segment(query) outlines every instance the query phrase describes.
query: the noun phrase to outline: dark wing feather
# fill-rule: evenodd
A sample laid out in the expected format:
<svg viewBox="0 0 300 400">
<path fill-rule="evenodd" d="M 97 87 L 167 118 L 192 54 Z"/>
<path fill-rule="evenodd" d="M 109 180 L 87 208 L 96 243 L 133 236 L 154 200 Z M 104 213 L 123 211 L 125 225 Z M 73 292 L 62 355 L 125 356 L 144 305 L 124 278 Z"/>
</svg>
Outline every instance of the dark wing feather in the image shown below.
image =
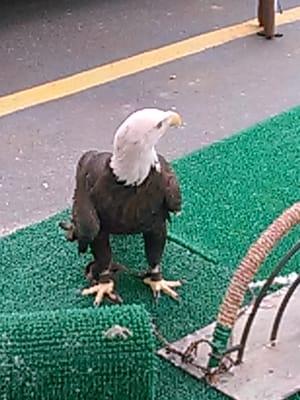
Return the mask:
<svg viewBox="0 0 300 400">
<path fill-rule="evenodd" d="M 181 210 L 182 201 L 181 192 L 177 178 L 169 163 L 160 155 L 159 159 L 161 167 L 161 172 L 163 180 L 164 187 L 165 193 L 165 201 L 169 212 L 180 212 Z"/>
<path fill-rule="evenodd" d="M 91 176 L 93 159 L 98 153 L 93 151 L 89 151 L 82 156 L 78 162 L 76 174 L 76 185 L 73 200 L 73 204 L 72 217 L 75 228 L 75 234 L 78 241 L 78 248 L 80 253 L 86 252 L 89 244 L 93 242 L 100 229 L 100 221 L 91 196 L 91 191 L 93 187 L 93 180 Z"/>
</svg>

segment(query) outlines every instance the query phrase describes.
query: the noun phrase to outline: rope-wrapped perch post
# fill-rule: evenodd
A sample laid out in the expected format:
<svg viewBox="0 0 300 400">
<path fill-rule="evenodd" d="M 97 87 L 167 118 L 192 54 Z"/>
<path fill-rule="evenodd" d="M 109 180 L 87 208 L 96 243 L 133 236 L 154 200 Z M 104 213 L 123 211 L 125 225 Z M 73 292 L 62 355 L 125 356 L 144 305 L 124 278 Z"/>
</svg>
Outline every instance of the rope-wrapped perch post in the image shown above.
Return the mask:
<svg viewBox="0 0 300 400">
<path fill-rule="evenodd" d="M 217 354 L 211 354 L 208 364 L 208 368 L 214 368 L 219 366 L 220 361 L 220 357 L 226 351 L 228 342 L 249 285 L 253 279 L 254 276 L 271 251 L 280 240 L 284 236 L 296 225 L 300 223 L 300 202 L 297 202 L 276 219 L 261 235 L 258 239 L 249 249 L 233 276 L 222 304 L 220 308 L 215 329 L 213 335 L 212 343 L 215 349 L 217 349 Z"/>
</svg>

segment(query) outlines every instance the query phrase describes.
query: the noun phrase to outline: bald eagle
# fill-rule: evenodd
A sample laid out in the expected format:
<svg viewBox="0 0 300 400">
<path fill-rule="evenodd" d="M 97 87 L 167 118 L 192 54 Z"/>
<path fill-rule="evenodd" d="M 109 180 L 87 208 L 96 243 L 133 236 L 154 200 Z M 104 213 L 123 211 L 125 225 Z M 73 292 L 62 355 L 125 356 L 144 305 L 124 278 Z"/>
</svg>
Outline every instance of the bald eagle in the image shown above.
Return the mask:
<svg viewBox="0 0 300 400">
<path fill-rule="evenodd" d="M 150 286 L 156 299 L 163 292 L 177 300 L 178 295 L 174 288 L 181 285 L 181 281 L 167 281 L 163 279 L 161 271 L 161 260 L 166 242 L 167 230 L 167 221 L 170 217 L 170 213 L 178 213 L 181 209 L 181 195 L 179 185 L 175 175 L 166 159 L 155 151 L 155 146 L 159 140 L 167 131 L 169 127 L 179 127 L 183 122 L 178 112 L 147 108 L 133 113 L 120 125 L 115 134 L 112 153 L 108 152 L 88 151 L 81 156 L 77 165 L 75 189 L 73 199 L 71 223 L 61 222 L 60 227 L 65 229 L 68 240 L 77 241 L 79 253 L 85 253 L 90 246 L 94 259 L 86 268 L 86 274 L 91 282 L 91 286 L 83 290 L 82 295 L 95 294 L 94 304 L 99 305 L 105 296 L 116 303 L 122 301 L 115 288 L 115 265 L 112 260 L 112 253 L 110 245 L 110 235 L 129 234 L 143 234 L 145 253 L 149 268 L 143 276 L 144 283 Z"/>
</svg>

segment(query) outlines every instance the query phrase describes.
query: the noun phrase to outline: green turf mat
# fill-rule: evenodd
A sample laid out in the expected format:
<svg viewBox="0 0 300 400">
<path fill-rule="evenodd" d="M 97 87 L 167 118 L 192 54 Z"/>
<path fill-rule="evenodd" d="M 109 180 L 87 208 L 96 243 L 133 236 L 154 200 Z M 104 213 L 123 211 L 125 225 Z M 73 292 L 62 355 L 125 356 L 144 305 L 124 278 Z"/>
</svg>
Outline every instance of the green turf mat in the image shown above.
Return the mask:
<svg viewBox="0 0 300 400">
<path fill-rule="evenodd" d="M 1 339 L 0 352 L 0 398 L 16 400 L 39 399 L 72 399 L 93 400 L 99 398 L 107 400 L 114 399 L 153 399 L 155 358 L 153 353 L 154 343 L 149 316 L 141 306 L 112 307 L 104 307 L 97 311 L 91 308 L 27 313 L 18 313 L 0 314 L 0 335 Z M 108 337 L 104 334 L 115 325 L 123 326 L 130 330 L 131 335 L 126 338 Z"/>
<path fill-rule="evenodd" d="M 174 165 L 179 176 L 183 191 L 184 203 L 183 214 L 172 223 L 171 236 L 178 242 L 186 245 L 209 259 L 234 269 L 249 247 L 261 231 L 289 206 L 300 199 L 300 177 L 299 172 L 300 150 L 300 108 L 296 108 L 263 122 L 239 134 L 176 161 Z M 299 236 L 300 230 L 298 229 L 275 255 L 282 254 Z"/>
<path fill-rule="evenodd" d="M 41 223 L 27 228 L 0 240 L 0 261 L 2 279 L 0 303 L 2 313 L 48 313 L 54 310 L 64 319 L 66 310 L 75 308 L 79 314 L 87 309 L 93 315 L 99 311 L 92 309 L 93 298 L 81 297 L 77 292 L 86 284 L 83 274 L 84 265 L 91 259 L 90 253 L 83 257 L 78 257 L 76 245 L 65 241 L 63 234 L 56 225 L 65 214 L 60 214 Z M 212 321 L 228 284 L 230 271 L 219 265 L 210 264 L 198 256 L 172 242 L 168 242 L 165 253 L 163 267 L 165 277 L 171 279 L 184 278 L 187 282 L 180 291 L 183 300 L 179 303 L 163 296 L 158 305 L 154 304 L 150 289 L 134 276 L 125 273 L 119 276 L 118 289 L 127 305 L 144 305 L 153 316 L 162 333 L 171 341 Z M 189 399 L 195 398 L 200 395 L 207 396 L 202 398 L 215 399 L 216 393 L 201 382 L 195 385 L 192 378 L 176 369 L 166 361 L 157 358 L 159 378 L 155 387 L 156 399 L 180 399 L 191 390 Z M 138 236 L 127 238 L 116 238 L 112 243 L 116 260 L 124 263 L 134 271 L 140 271 L 146 268 L 142 239 Z M 123 364 L 119 368 L 116 367 L 114 374 L 122 373 Z M 145 387 L 146 383 L 141 380 L 140 385 Z M 122 307 L 114 306 L 108 308 L 115 308 L 122 309 Z M 94 385 L 92 380 L 86 384 Z M 77 327 L 73 327 L 73 336 Z M 9 323 L 13 324 L 13 316 Z M 173 388 L 179 386 L 174 393 Z M 94 327 L 93 334 L 97 334 Z M 119 398 L 112 396 L 112 400 Z M 28 348 L 28 357 L 31 352 Z"/>
<path fill-rule="evenodd" d="M 35 330 L 30 328 L 38 326 L 34 320 L 37 314 L 44 318 L 50 329 L 42 334 L 48 337 L 52 329 L 51 320 L 57 324 L 67 322 L 72 334 L 68 339 L 64 337 L 62 344 L 71 342 L 71 347 L 79 339 L 88 344 L 85 356 L 108 354 L 110 350 L 98 349 L 94 345 L 101 343 L 101 309 L 95 310 L 92 306 L 93 298 L 82 298 L 77 292 L 85 285 L 82 269 L 91 256 L 78 257 L 75 244 L 65 242 L 62 232 L 58 231 L 57 224 L 64 214 L 60 214 L 41 223 L 32 226 L 0 240 L 1 268 L 2 281 L 0 303 L 2 314 L 0 328 L 2 349 L 7 340 L 7 332 L 11 329 L 15 338 L 21 325 L 27 327 L 27 338 L 30 338 L 30 345 L 35 347 L 35 353 L 29 347 L 25 349 L 31 366 L 37 352 L 38 342 L 34 340 Z M 153 301 L 149 288 L 134 276 L 125 273 L 120 275 L 117 283 L 118 289 L 124 300 L 129 306 L 136 307 L 143 305 L 150 312 L 163 335 L 170 340 L 174 340 L 209 323 L 214 319 L 230 278 L 232 271 L 219 264 L 212 264 L 183 247 L 168 241 L 163 264 L 165 278 L 173 279 L 182 278 L 188 280 L 180 291 L 182 299 L 179 303 L 163 296 L 157 306 Z M 182 371 L 177 369 L 163 359 L 156 358 L 156 368 L 158 376 L 155 381 L 151 374 L 143 381 L 143 375 L 139 372 L 138 387 L 132 392 L 136 399 L 143 398 L 138 396 L 148 387 L 150 397 L 155 390 L 155 399 L 166 400 L 199 400 L 229 400 L 203 382 L 197 381 Z M 138 237 L 118 238 L 112 242 L 116 260 L 124 263 L 134 271 L 141 271 L 146 267 L 142 239 Z M 94 381 L 84 374 L 81 378 L 86 384 L 77 388 L 81 391 L 70 398 L 81 399 L 80 394 L 95 390 Z M 127 308 L 116 306 L 107 306 L 104 311 L 118 309 L 117 315 L 120 321 L 131 315 Z M 124 377 L 131 367 L 124 363 L 115 368 L 112 379 L 118 376 Z M 149 353 L 139 360 L 150 367 L 151 363 Z M 23 378 L 30 389 L 32 376 L 26 372 Z M 135 360 L 141 355 L 135 353 L 126 356 L 126 361 Z M 78 327 L 83 321 L 86 312 L 87 325 L 83 332 Z M 71 364 L 76 365 L 82 355 L 76 352 Z M 118 399 L 118 386 L 114 386 L 116 391 L 110 394 L 112 400 Z M 104 380 L 97 379 L 100 396 Z M 55 400 L 57 396 L 51 397 L 51 388 L 44 399 Z M 55 329 L 56 335 L 64 333 L 61 326 Z M 44 345 L 46 350 L 52 346 L 47 340 Z M 63 348 L 58 354 L 64 359 Z M 20 356 L 19 352 L 13 352 L 13 356 Z M 98 367 L 109 368 L 100 364 L 96 363 Z M 145 338 L 149 331 L 143 331 Z M 21 346 L 28 342 L 22 340 Z M 119 357 L 124 357 L 123 350 Z M 110 320 L 115 317 L 107 315 Z M 133 384 L 131 379 L 127 385 Z M 18 398 L 8 396 L 7 399 Z M 126 399 L 134 398 L 127 395 Z M 1 373 L 8 374 L 8 370 Z M 45 358 L 49 357 L 46 351 Z M 19 364 L 21 359 L 17 358 Z"/>
</svg>

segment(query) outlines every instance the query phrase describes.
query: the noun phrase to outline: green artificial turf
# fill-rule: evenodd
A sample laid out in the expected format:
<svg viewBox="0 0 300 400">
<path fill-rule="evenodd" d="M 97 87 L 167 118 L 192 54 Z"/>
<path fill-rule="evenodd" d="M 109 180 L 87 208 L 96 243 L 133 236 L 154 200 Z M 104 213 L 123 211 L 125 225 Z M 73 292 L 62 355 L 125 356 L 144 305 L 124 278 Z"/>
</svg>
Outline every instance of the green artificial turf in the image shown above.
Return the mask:
<svg viewBox="0 0 300 400">
<path fill-rule="evenodd" d="M 289 206 L 300 200 L 300 176 L 299 172 L 300 150 L 300 108 L 296 108 L 258 124 L 226 140 L 219 142 L 200 151 L 178 160 L 174 164 L 182 186 L 184 201 L 184 210 L 181 216 L 174 221 L 171 230 L 171 238 L 191 248 L 208 259 L 219 263 L 234 270 L 250 245 L 267 226 Z M 299 236 L 299 227 L 283 244 L 272 259 L 272 264 Z M 269 272 L 270 262 L 264 270 Z M 299 259 L 293 265 L 299 264 Z"/>
<path fill-rule="evenodd" d="M 115 399 L 153 399 L 155 361 L 153 352 L 154 344 L 149 316 L 141 306 L 125 306 L 112 308 L 104 307 L 96 313 L 92 308 L 80 309 L 0 314 L 0 335 L 1 339 L 0 352 L 0 398 L 20 400 L 39 399 L 44 400 L 51 399 L 76 399 L 93 400 L 99 398 L 106 400 Z M 126 338 L 112 338 L 104 334 L 114 325 L 125 326 L 133 335 Z"/>
<path fill-rule="evenodd" d="M 208 287 L 218 287 L 221 283 L 222 278 L 232 274 L 249 247 L 266 227 L 288 207 L 300 200 L 300 177 L 299 172 L 300 150 L 300 108 L 298 107 L 251 127 L 236 135 L 175 161 L 173 165 L 179 178 L 183 193 L 184 209 L 180 217 L 173 220 L 169 235 L 170 239 L 188 249 L 214 264 L 221 275 L 212 277 L 212 267 L 206 271 L 204 278 Z M 202 382 L 199 388 L 193 379 L 180 371 L 175 372 L 170 368 L 164 371 L 161 378 L 161 400 L 179 399 L 227 399 L 229 398 L 211 389 L 207 390 Z M 300 227 L 295 227 L 274 250 L 254 279 L 264 279 L 278 260 L 300 237 Z M 286 266 L 283 273 L 294 271 L 300 272 L 300 255 L 298 254 Z M 218 296 L 208 302 L 205 295 L 199 294 L 199 304 L 205 305 L 209 314 L 213 302 L 218 300 Z M 300 400 L 300 394 L 289 397 L 290 400 Z M 207 324 L 199 321 L 201 326 Z"/>
<path fill-rule="evenodd" d="M 71 336 L 79 334 L 82 341 L 86 334 L 89 345 L 85 351 L 92 356 L 95 351 L 98 356 L 107 354 L 101 343 L 101 325 L 97 329 L 97 315 L 103 308 L 97 309 L 92 308 L 93 298 L 79 296 L 79 290 L 87 284 L 83 275 L 84 266 L 91 258 L 90 254 L 82 257 L 78 257 L 76 245 L 65 241 L 63 233 L 58 229 L 58 222 L 65 217 L 63 213 L 6 237 L 0 240 L 1 268 L 2 281 L 0 303 L 4 322 L 0 335 L 10 331 L 14 348 L 22 347 L 22 333 L 16 333 L 16 327 L 24 325 L 17 321 L 25 321 L 26 331 L 23 338 L 23 348 L 30 365 L 35 362 L 37 355 L 42 349 L 38 348 L 32 355 L 32 348 L 27 346 L 28 340 L 32 343 L 40 343 L 37 339 L 38 335 L 34 328 L 36 315 L 45 320 L 43 325 L 47 331 L 43 333 L 48 339 L 42 342 L 46 353 L 50 352 L 56 337 L 62 335 L 62 322 L 70 318 L 66 313 L 72 312 Z M 118 277 L 117 287 L 126 305 L 144 306 L 151 314 L 162 333 L 170 340 L 174 340 L 183 335 L 209 323 L 215 315 L 230 277 L 221 266 L 210 264 L 197 255 L 169 241 L 167 245 L 164 260 L 164 276 L 170 279 L 182 278 L 188 281 L 181 290 L 183 300 L 179 303 L 163 296 L 157 306 L 153 301 L 151 291 L 136 276 L 124 273 Z M 186 391 L 188 382 L 194 381 L 189 376 L 185 377 L 166 361 L 156 358 L 157 368 L 152 364 L 149 353 L 151 349 L 151 338 L 147 349 L 143 339 L 150 336 L 147 327 L 139 334 L 141 349 L 140 353 L 132 344 L 132 350 L 124 355 L 124 349 L 120 346 L 120 357 L 125 357 L 130 364 L 118 364 L 120 358 L 112 354 L 110 362 L 114 369 L 114 383 L 128 375 L 132 365 L 137 363 L 138 388 L 120 396 L 116 386 L 111 395 L 112 400 L 122 398 L 131 399 L 143 399 L 140 395 L 147 388 L 151 396 L 152 385 L 156 393 L 155 398 L 169 398 L 169 389 L 177 385 L 184 385 L 176 391 L 176 398 L 181 399 L 181 390 Z M 137 237 L 115 238 L 112 244 L 116 261 L 124 262 L 132 271 L 141 271 L 147 267 L 144 256 L 142 239 Z M 86 399 L 82 394 L 95 390 L 94 381 L 83 376 L 82 379 L 88 387 L 78 393 L 78 399 Z M 214 398 L 215 394 L 201 382 L 192 388 L 196 395 L 209 391 Z M 157 384 L 153 384 L 155 376 L 150 373 L 145 375 L 138 366 L 144 362 L 145 366 L 158 373 Z M 75 353 L 76 360 L 67 360 L 64 367 L 68 370 L 79 364 L 80 354 Z M 87 310 L 89 323 L 82 333 L 78 326 L 83 326 L 83 311 Z M 15 399 L 9 396 L 10 385 L 5 385 L 0 396 Z M 125 312 L 124 320 L 129 311 L 126 307 L 112 306 L 105 308 L 112 310 L 116 308 Z M 18 374 L 10 373 L 12 383 L 17 384 Z M 74 399 L 68 395 L 74 388 L 69 385 L 65 399 Z M 99 384 L 100 396 L 107 374 Z M 44 370 L 41 378 L 46 386 L 47 375 Z M 130 326 L 134 324 L 134 311 L 129 320 Z M 67 334 L 63 335 L 62 346 L 67 340 Z M 141 358 L 141 352 L 146 349 L 145 359 Z M 58 317 L 58 327 L 51 324 Z M 52 369 L 48 354 L 45 359 Z M 65 354 L 63 349 L 59 355 L 64 359 Z M 208 275 L 212 284 L 207 286 Z M 18 351 L 14 350 L 14 356 L 19 355 Z M 58 370 L 53 380 L 60 375 Z M 138 318 L 143 321 L 141 311 Z M 96 362 L 99 372 L 101 364 Z M 56 310 L 56 314 L 52 316 L 52 310 Z M 109 319 L 109 314 L 101 318 Z M 49 399 L 52 390 L 49 386 Z M 90 326 L 94 327 L 88 334 Z M 109 382 L 110 389 L 114 386 Z M 104 357 L 103 363 L 108 360 Z"/>
<path fill-rule="evenodd" d="M 297 174 L 300 142 L 300 108 L 294 110 L 262 123 L 236 136 L 179 160 L 174 163 L 183 190 L 184 208 L 181 216 L 173 219 L 163 262 L 163 271 L 166 279 L 186 279 L 187 283 L 179 290 L 182 296 L 180 304 L 163 296 L 157 306 L 153 301 L 150 289 L 133 275 L 124 273 L 119 276 L 117 287 L 126 305 L 144 305 L 165 337 L 171 341 L 179 338 L 213 321 L 233 272 L 250 244 L 267 225 L 288 206 L 299 200 L 299 178 Z M 65 212 L 0 240 L 1 295 L 0 302 L 2 313 L 51 313 L 53 309 L 62 318 L 67 318 L 66 309 L 70 310 L 74 318 L 87 311 L 91 324 L 101 310 L 92 309 L 93 298 L 82 298 L 77 292 L 85 285 L 83 274 L 84 265 L 91 259 L 90 253 L 83 257 L 77 255 L 76 245 L 65 241 L 62 233 L 58 229 L 57 224 L 64 216 Z M 229 400 L 227 397 L 159 358 L 155 369 L 150 357 L 146 361 L 149 368 L 157 371 L 157 378 L 150 374 L 152 380 L 140 378 L 138 383 L 151 392 L 155 386 L 155 400 Z M 125 264 L 133 271 L 140 271 L 146 268 L 141 237 L 113 238 L 113 250 L 115 260 Z M 264 277 L 277 259 L 299 236 L 299 229 L 295 229 L 281 244 L 257 277 Z M 299 269 L 299 256 L 285 268 L 285 272 Z M 115 367 L 114 373 L 126 376 L 128 366 L 121 364 Z M 147 316 L 139 307 L 136 311 L 141 319 Z M 111 395 L 112 400 L 119 399 L 117 388 Z M 8 320 L 9 326 L 16 326 L 13 315 Z M 129 309 L 117 306 L 124 314 L 129 313 Z M 95 383 L 85 379 L 85 385 L 92 387 Z M 93 340 L 86 327 L 84 331 L 89 340 Z M 146 328 L 143 332 L 145 338 L 149 332 Z M 76 326 L 72 326 L 72 332 L 76 332 Z M 140 352 L 132 357 L 140 357 Z M 109 306 L 104 310 L 113 310 Z"/>
</svg>

